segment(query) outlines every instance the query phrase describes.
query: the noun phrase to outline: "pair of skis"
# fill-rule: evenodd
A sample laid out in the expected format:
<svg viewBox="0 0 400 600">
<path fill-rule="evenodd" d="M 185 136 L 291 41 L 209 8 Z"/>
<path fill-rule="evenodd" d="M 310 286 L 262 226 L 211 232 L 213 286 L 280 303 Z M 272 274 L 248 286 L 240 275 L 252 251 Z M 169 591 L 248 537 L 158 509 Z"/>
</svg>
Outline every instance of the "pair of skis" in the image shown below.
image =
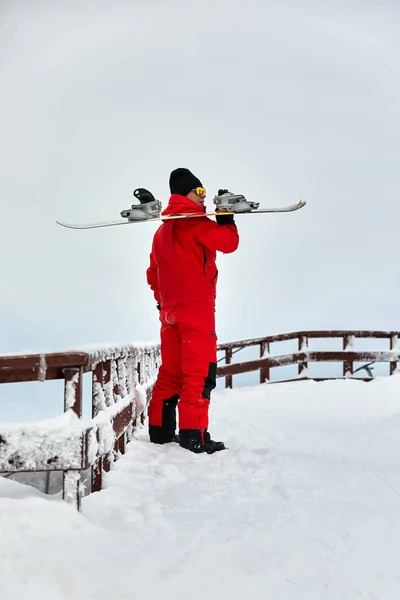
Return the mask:
<svg viewBox="0 0 400 600">
<path fill-rule="evenodd" d="M 74 224 L 57 221 L 55 222 L 64 227 L 72 229 L 90 229 L 108 227 L 131 224 L 142 222 L 165 221 L 180 219 L 184 219 L 204 217 L 204 216 L 209 217 L 224 214 L 240 215 L 253 214 L 276 213 L 294 212 L 304 207 L 306 203 L 305 201 L 301 201 L 298 203 L 293 205 L 274 208 L 256 209 L 252 209 L 242 212 L 238 212 L 231 210 L 216 211 L 201 213 L 193 213 L 150 216 L 145 218 L 135 219 L 127 219 L 87 224 Z"/>
</svg>

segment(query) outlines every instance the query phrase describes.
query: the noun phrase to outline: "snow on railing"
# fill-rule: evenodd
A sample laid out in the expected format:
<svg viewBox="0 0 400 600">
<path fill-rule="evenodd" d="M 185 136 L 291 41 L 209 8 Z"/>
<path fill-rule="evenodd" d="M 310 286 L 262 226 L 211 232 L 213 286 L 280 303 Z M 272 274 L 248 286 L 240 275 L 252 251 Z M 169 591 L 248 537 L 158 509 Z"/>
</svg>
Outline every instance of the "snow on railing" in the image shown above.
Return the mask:
<svg viewBox="0 0 400 600">
<path fill-rule="evenodd" d="M 144 422 L 145 411 L 160 363 L 160 353 L 158 344 L 136 344 L 128 345 L 109 345 L 101 347 L 85 347 L 70 352 L 34 355 L 0 356 L 0 382 L 45 381 L 52 379 L 64 379 L 64 415 L 40 422 L 17 424 L 0 424 L 0 472 L 49 471 L 63 471 L 63 498 L 78 505 L 83 492 L 79 473 L 90 468 L 92 473 L 90 491 L 99 491 L 102 486 L 102 473 L 110 469 L 112 464 L 125 450 L 126 442 L 130 440 L 134 429 L 138 421 Z M 83 375 L 92 372 L 92 418 L 87 423 L 82 417 L 82 389 Z"/>
<path fill-rule="evenodd" d="M 82 469 L 82 458 L 81 445 L 82 435 L 86 433 L 87 426 L 72 410 L 68 410 L 63 414 L 53 419 L 19 424 L 1 424 L 0 429 L 0 464 L 12 465 L 13 469 L 21 471 L 48 470 L 49 466 L 55 471 L 67 464 L 72 469 Z"/>
</svg>

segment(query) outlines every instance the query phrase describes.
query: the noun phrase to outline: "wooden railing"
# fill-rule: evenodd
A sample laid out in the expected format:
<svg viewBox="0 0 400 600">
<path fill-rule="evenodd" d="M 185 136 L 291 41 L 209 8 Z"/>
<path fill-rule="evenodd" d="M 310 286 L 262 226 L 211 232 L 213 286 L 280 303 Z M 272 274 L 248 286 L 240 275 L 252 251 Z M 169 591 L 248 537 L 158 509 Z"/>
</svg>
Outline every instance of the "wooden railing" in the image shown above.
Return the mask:
<svg viewBox="0 0 400 600">
<path fill-rule="evenodd" d="M 160 350 L 158 345 L 128 345 L 117 347 L 109 347 L 88 351 L 19 356 L 0 356 L 0 383 L 10 382 L 44 381 L 58 379 L 64 380 L 64 414 L 57 418 L 38 423 L 21 423 L 17 425 L 0 424 L 0 472 L 7 473 L 45 471 L 63 471 L 63 498 L 79 506 L 82 491 L 81 472 L 89 469 L 91 473 L 89 492 L 101 490 L 103 471 L 108 472 L 113 462 L 123 453 L 138 421 L 144 422 L 146 408 L 160 362 Z M 310 377 L 308 367 L 312 363 L 342 362 L 342 377 L 349 378 L 361 369 L 366 369 L 368 376 L 356 377 L 368 382 L 372 377 L 371 363 L 389 363 L 389 375 L 397 373 L 400 356 L 398 343 L 400 331 L 303 331 L 221 344 L 217 347 L 225 363 L 217 368 L 217 377 L 225 377 L 225 387 L 232 387 L 235 375 L 259 370 L 259 383 L 272 382 L 271 370 L 282 366 L 297 365 L 297 374 L 291 378 L 298 381 L 310 378 L 317 380 L 331 379 L 333 376 Z M 91 418 L 86 422 L 82 417 L 82 390 L 83 376 L 92 373 Z M 310 348 L 310 340 L 341 338 L 342 350 L 319 350 Z M 357 350 L 357 340 L 366 339 L 386 340 L 387 349 L 383 350 Z M 243 362 L 231 362 L 235 353 L 250 347 L 258 347 L 259 358 Z M 275 352 L 280 343 L 294 341 L 297 351 L 280 354 Z M 367 363 L 354 369 L 354 362 Z"/>
<path fill-rule="evenodd" d="M 291 365 L 297 365 L 297 375 L 294 380 L 311 379 L 321 381 L 334 378 L 328 375 L 321 377 L 309 377 L 309 363 L 316 362 L 322 363 L 339 362 L 343 365 L 342 376 L 346 378 L 353 377 L 355 373 L 354 362 L 367 363 L 362 368 L 367 370 L 368 376 L 356 377 L 367 382 L 373 378 L 369 368 L 372 363 L 389 363 L 389 371 L 390 375 L 397 372 L 400 359 L 399 343 L 400 331 L 370 331 L 328 330 L 326 331 L 304 331 L 270 336 L 227 343 L 219 345 L 218 350 L 224 352 L 225 365 L 217 367 L 217 377 L 225 377 L 225 387 L 232 388 L 233 384 L 233 376 L 254 371 L 259 371 L 259 382 L 263 383 L 271 381 L 271 369 Z M 374 350 L 370 351 L 357 350 L 355 347 L 357 340 L 369 338 L 387 340 L 387 350 L 381 351 Z M 309 348 L 310 340 L 331 339 L 340 338 L 342 342 L 342 350 L 313 350 Z M 251 347 L 259 347 L 259 358 L 249 361 L 232 363 L 232 357 L 239 351 Z M 298 350 L 287 354 L 272 353 L 272 345 L 295 340 Z"/>
<path fill-rule="evenodd" d="M 91 468 L 90 491 L 99 491 L 102 487 L 102 475 L 125 450 L 126 442 L 130 440 L 138 419 L 144 421 L 146 405 L 157 374 L 160 360 L 159 346 L 127 346 L 102 348 L 92 352 L 73 352 L 19 356 L 0 356 L 0 383 L 11 382 L 44 381 L 58 379 L 64 379 L 64 413 L 62 417 L 39 423 L 24 423 L 17 425 L 0 424 L 0 472 L 63 471 L 63 498 L 79 506 L 82 493 L 80 478 L 80 472 Z M 91 421 L 85 422 L 82 418 L 82 386 L 84 373 L 92 373 L 92 392 Z"/>
</svg>

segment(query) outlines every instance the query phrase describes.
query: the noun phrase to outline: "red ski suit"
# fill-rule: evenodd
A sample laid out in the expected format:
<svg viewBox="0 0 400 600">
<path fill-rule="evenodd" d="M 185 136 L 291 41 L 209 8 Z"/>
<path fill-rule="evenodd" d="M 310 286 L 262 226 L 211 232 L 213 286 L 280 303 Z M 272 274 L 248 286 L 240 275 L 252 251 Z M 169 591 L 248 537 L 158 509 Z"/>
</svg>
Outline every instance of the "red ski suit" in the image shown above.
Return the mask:
<svg viewBox="0 0 400 600">
<path fill-rule="evenodd" d="M 211 390 L 215 387 L 216 367 L 215 297 L 218 273 L 216 265 L 216 251 L 231 253 L 237 249 L 240 237 L 234 224 L 220 225 L 205 216 L 164 222 L 155 233 L 150 258 L 150 265 L 147 271 L 147 280 L 160 307 L 161 334 L 161 354 L 162 362 L 149 406 L 149 425 L 162 426 L 163 402 L 175 395 L 179 396 L 178 408 L 180 429 L 204 429 L 208 427 L 208 411 Z M 163 215 L 194 212 L 204 212 L 204 208 L 184 196 L 173 194 Z"/>
</svg>

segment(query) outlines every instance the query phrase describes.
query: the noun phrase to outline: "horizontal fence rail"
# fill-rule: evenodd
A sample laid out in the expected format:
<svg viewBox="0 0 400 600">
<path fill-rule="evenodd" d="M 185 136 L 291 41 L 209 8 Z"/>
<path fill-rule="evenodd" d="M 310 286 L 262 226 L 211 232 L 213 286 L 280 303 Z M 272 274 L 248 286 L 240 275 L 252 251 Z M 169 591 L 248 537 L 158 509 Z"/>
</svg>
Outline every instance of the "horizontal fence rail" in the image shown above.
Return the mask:
<svg viewBox="0 0 400 600">
<path fill-rule="evenodd" d="M 161 360 L 159 345 L 133 344 L 67 352 L 10 356 L 0 356 L 0 383 L 9 383 L 57 380 L 64 380 L 64 413 L 54 419 L 30 423 L 8 424 L 0 423 L 0 473 L 59 471 L 63 472 L 63 498 L 79 507 L 82 492 L 81 472 L 91 471 L 89 492 L 102 490 L 103 473 L 109 471 L 114 461 L 123 454 L 137 424 L 144 422 L 146 410 Z M 271 383 L 271 370 L 284 366 L 297 365 L 297 375 L 284 381 L 312 379 L 317 381 L 334 378 L 331 376 L 309 377 L 309 363 L 342 363 L 342 377 L 351 378 L 364 369 L 367 376 L 358 375 L 357 379 L 369 381 L 373 378 L 372 365 L 376 363 L 388 363 L 390 376 L 399 372 L 400 353 L 398 343 L 400 331 L 369 331 L 329 330 L 288 333 L 219 344 L 218 351 L 221 356 L 216 376 L 225 378 L 225 387 L 232 388 L 234 375 L 258 371 L 260 383 Z M 91 373 L 91 418 L 86 421 L 82 418 L 83 406 L 83 377 Z M 310 340 L 332 340 L 341 338 L 341 350 L 318 350 L 310 347 Z M 358 339 L 385 340 L 387 348 L 383 350 L 356 349 Z M 238 352 L 251 347 L 257 348 L 258 358 L 234 363 L 233 358 Z M 280 343 L 293 341 L 295 351 L 279 353 Z M 356 368 L 354 363 L 366 363 Z"/>
</svg>

